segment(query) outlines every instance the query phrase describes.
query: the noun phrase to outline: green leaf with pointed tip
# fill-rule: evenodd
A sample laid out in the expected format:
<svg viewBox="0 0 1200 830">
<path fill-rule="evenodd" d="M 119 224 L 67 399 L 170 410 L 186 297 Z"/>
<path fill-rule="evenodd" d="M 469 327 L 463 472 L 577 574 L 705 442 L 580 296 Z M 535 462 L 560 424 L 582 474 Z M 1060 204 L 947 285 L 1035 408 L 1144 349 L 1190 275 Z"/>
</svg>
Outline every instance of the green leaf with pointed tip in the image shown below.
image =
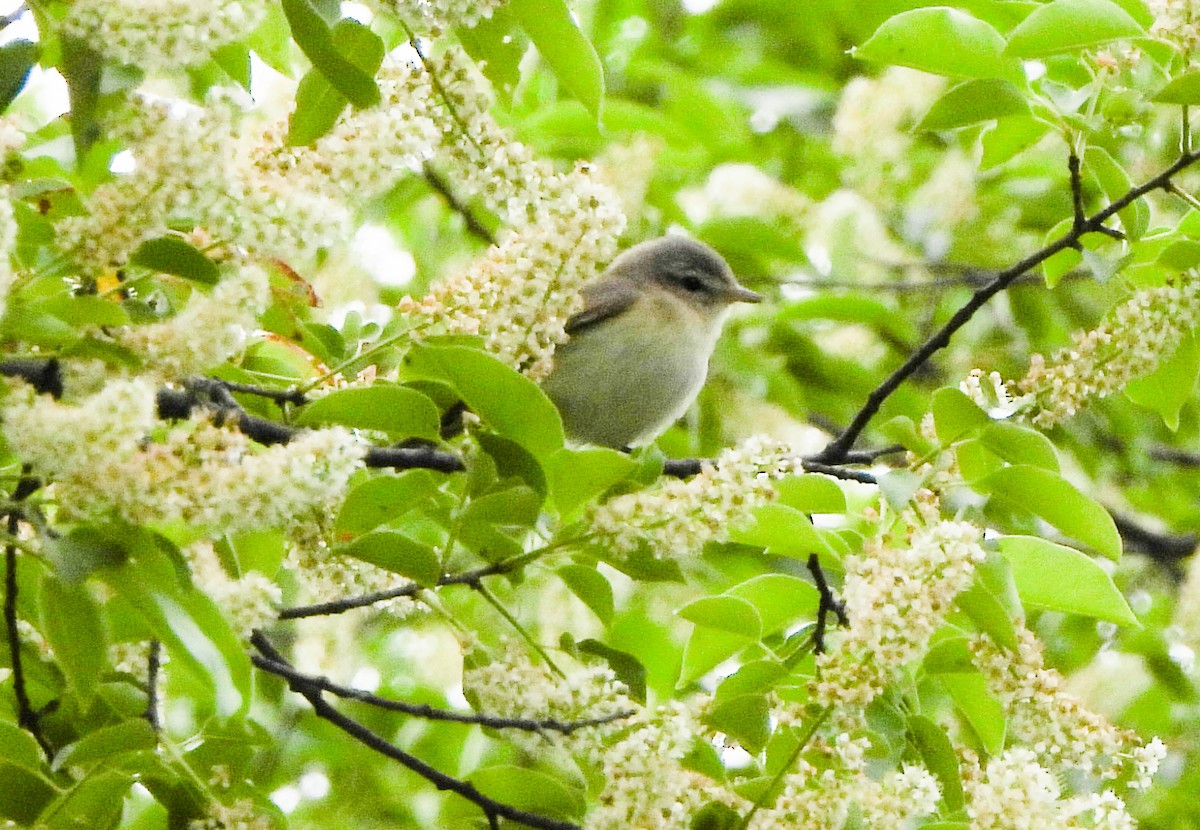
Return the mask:
<svg viewBox="0 0 1200 830">
<path fill-rule="evenodd" d="M 1168 428 L 1173 431 L 1178 430 L 1180 410 L 1193 397 L 1200 372 L 1200 344 L 1193 332 L 1187 332 L 1174 352 L 1165 360 L 1161 361 L 1151 374 L 1131 381 L 1125 388 L 1124 392 L 1129 399 L 1159 414 Z"/>
<path fill-rule="evenodd" d="M 578 642 L 578 647 L 581 652 L 599 657 L 605 661 L 613 671 L 619 681 L 629 689 L 632 698 L 642 703 L 646 702 L 646 669 L 637 658 L 631 654 L 614 648 L 594 639 L 586 639 Z"/>
<path fill-rule="evenodd" d="M 744 694 L 716 704 L 710 708 L 705 719 L 706 723 L 715 730 L 729 735 L 751 753 L 756 754 L 764 748 L 770 735 L 770 712 L 766 696 L 759 694 Z"/>
<path fill-rule="evenodd" d="M 1030 108 L 1024 96 L 1016 85 L 1005 79 L 985 78 L 966 81 L 951 88 L 936 101 L 915 127 L 913 131 L 938 131 L 954 129 L 1013 115 L 1029 114 Z"/>
<path fill-rule="evenodd" d="M 683 688 L 706 674 L 721 663 L 736 655 L 758 639 L 717 629 L 697 627 L 690 636 L 684 648 L 681 670 L 677 688 Z"/>
<path fill-rule="evenodd" d="M 512 0 L 506 8 L 520 24 L 563 86 L 588 109 L 597 123 L 601 123 L 604 92 L 604 77 L 603 66 L 592 44 L 580 29 L 564 0 Z"/>
<path fill-rule="evenodd" d="M 944 674 L 939 677 L 958 710 L 989 754 L 997 754 L 1003 749 L 1006 730 L 1006 721 L 1003 706 L 989 691 L 986 679 L 977 672 Z"/>
<path fill-rule="evenodd" d="M 1112 517 L 1094 500 L 1084 494 L 1056 473 L 1027 465 L 1012 465 L 972 483 L 973 488 L 980 492 L 1002 497 L 1011 505 L 1034 514 L 1062 532 L 1094 548 L 1101 554 L 1114 561 L 1119 561 L 1122 550 L 1122 541 Z"/>
<path fill-rule="evenodd" d="M 81 827 L 94 828 L 107 828 L 115 826 L 121 815 L 125 797 L 135 780 L 134 774 L 123 771 L 107 771 L 83 779 L 65 791 L 43 811 L 35 826 L 49 830 L 76 830 Z"/>
<path fill-rule="evenodd" d="M 16 39 L 0 47 L 0 113 L 7 109 L 23 88 L 38 57 L 39 47 L 28 40 Z"/>
<path fill-rule="evenodd" d="M 44 762 L 42 752 L 37 742 L 28 731 L 0 720 L 0 768 L 6 763 L 37 774 L 42 773 Z"/>
<path fill-rule="evenodd" d="M 53 766 L 55 770 L 65 769 L 69 766 L 87 770 L 120 754 L 142 750 L 154 750 L 158 744 L 158 739 L 152 727 L 144 718 L 134 718 L 113 725 L 90 731 L 77 741 L 64 747 L 55 757 Z"/>
<path fill-rule="evenodd" d="M 702 627 L 728 632 L 755 640 L 762 636 L 762 621 L 756 608 L 749 602 L 740 598 L 728 596 L 711 596 L 696 600 L 684 606 L 677 612 L 680 617 Z"/>
<path fill-rule="evenodd" d="M 819 594 L 814 585 L 803 579 L 785 574 L 764 574 L 735 585 L 724 592 L 723 596 L 736 597 L 749 601 L 757 611 L 762 623 L 762 636 L 768 636 L 777 633 L 799 620 L 811 618 L 816 612 L 819 602 Z"/>
<path fill-rule="evenodd" d="M 1150 99 L 1157 103 L 1191 106 L 1200 104 L 1200 71 L 1192 71 L 1181 75 L 1173 79 Z"/>
<path fill-rule="evenodd" d="M 330 131 L 349 102 L 347 98 L 330 80 L 320 68 L 314 67 L 301 80 L 297 89 L 295 107 L 289 118 L 288 144 L 295 146 L 309 145 Z M 381 39 L 364 25 L 352 19 L 344 19 L 337 22 L 331 30 L 331 42 L 335 51 L 372 78 L 381 65 L 385 50 Z"/>
<path fill-rule="evenodd" d="M 913 9 L 888 18 L 863 45 L 852 50 L 854 57 L 870 61 L 905 66 L 940 75 L 969 78 L 998 78 L 1020 83 L 1023 79 L 1019 62 L 1004 55 L 1005 40 L 993 27 L 962 10 L 944 7 Z"/>
<path fill-rule="evenodd" d="M 418 376 L 441 381 L 452 387 L 470 409 L 495 431 L 521 444 L 541 461 L 563 448 L 564 435 L 561 418 L 553 403 L 537 385 L 490 354 L 464 346 L 419 346 L 411 349 L 405 359 L 406 369 Z"/>
<path fill-rule="evenodd" d="M 587 805 L 583 792 L 570 787 L 561 779 L 540 771 L 513 765 L 497 765 L 477 769 L 467 780 L 486 796 L 512 807 L 552 819 L 573 819 L 582 817 Z"/>
<path fill-rule="evenodd" d="M 941 786 L 942 800 L 946 806 L 946 811 L 952 813 L 963 808 L 965 802 L 957 755 L 950 740 L 945 731 L 933 721 L 922 715 L 910 715 L 906 721 L 910 738 L 920 754 L 926 767 L 938 780 Z"/>
<path fill-rule="evenodd" d="M 836 482 L 825 476 L 813 474 L 803 474 L 786 477 L 776 482 L 775 487 L 780 503 L 805 514 L 820 513 L 829 514 L 844 513 L 847 509 L 845 493 Z"/>
<path fill-rule="evenodd" d="M 574 594 L 607 626 L 612 622 L 615 607 L 612 586 L 606 577 L 594 568 L 581 565 L 565 565 L 556 570 L 557 574 Z"/>
<path fill-rule="evenodd" d="M 107 665 L 105 632 L 98 606 L 85 585 L 66 582 L 51 574 L 45 574 L 41 580 L 40 605 L 40 630 L 50 646 L 72 690 L 81 700 L 85 708 L 91 702 L 101 675 Z"/>
<path fill-rule="evenodd" d="M 296 43 L 312 63 L 341 94 L 357 107 L 367 107 L 380 103 L 381 95 L 372 74 L 364 71 L 352 60 L 340 52 L 333 40 L 332 30 L 309 0 L 282 0 L 282 6 Z"/>
<path fill-rule="evenodd" d="M 772 554 L 805 559 L 811 553 L 834 555 L 823 537 L 814 527 L 808 517 L 799 511 L 784 504 L 770 503 L 756 508 L 751 513 L 752 523 L 732 528 L 729 536 L 732 541 L 764 547 Z"/>
<path fill-rule="evenodd" d="M 1059 464 L 1056 450 L 1052 442 L 1042 433 L 1034 429 L 1009 421 L 994 421 L 984 428 L 980 435 L 981 443 L 999 457 L 1012 464 L 1027 464 L 1045 469 L 1055 473 L 1059 472 Z"/>
<path fill-rule="evenodd" d="M 174 275 L 205 285 L 215 285 L 219 278 L 219 270 L 216 264 L 198 249 L 180 237 L 169 235 L 149 240 L 141 244 L 130 257 L 130 263 L 156 272 Z"/>
<path fill-rule="evenodd" d="M 1146 31 L 1122 8 L 1109 0 L 1054 0 L 1033 12 L 1009 34 L 1006 53 L 1023 59 L 1038 58 L 1062 52 L 1076 51 L 1114 41 L 1148 37 Z"/>
<path fill-rule="evenodd" d="M 428 470 L 412 470 L 398 475 L 380 475 L 370 478 L 350 490 L 335 521 L 334 532 L 339 541 L 368 532 L 383 524 L 396 519 L 419 506 L 438 489 L 438 483 Z"/>
<path fill-rule="evenodd" d="M 976 429 L 990 423 L 990 419 L 985 412 L 959 389 L 951 387 L 937 389 L 933 396 L 932 405 L 936 433 L 942 445 L 947 445 Z"/>
<path fill-rule="evenodd" d="M 1005 648 L 1015 650 L 1019 645 L 1014 620 L 1022 611 L 1019 600 L 1013 601 L 1017 591 L 1012 579 L 1011 568 L 1004 558 L 993 552 L 978 567 L 972 585 L 956 597 L 956 604 L 971 620 L 980 631 Z"/>
<path fill-rule="evenodd" d="M 1103 148 L 1096 146 L 1088 146 L 1084 156 L 1084 165 L 1093 173 L 1110 202 L 1118 200 L 1133 188 L 1133 182 L 1122 166 Z M 1118 212 L 1124 232 L 1129 239 L 1134 240 L 1140 239 L 1147 231 L 1150 219 L 1150 211 L 1144 199 L 1137 199 Z"/>
<path fill-rule="evenodd" d="M 295 423 L 301 427 L 334 424 L 355 428 L 383 432 L 392 440 L 415 437 L 434 441 L 439 440 L 440 415 L 437 406 L 425 395 L 410 388 L 379 383 L 369 387 L 339 390 L 305 405 Z"/>
<path fill-rule="evenodd" d="M 562 516 L 571 516 L 581 507 L 633 473 L 637 465 L 628 455 L 612 449 L 595 447 L 582 449 L 563 448 L 550 457 L 545 464 L 553 502 Z"/>
<path fill-rule="evenodd" d="M 1000 539 L 997 547 L 1012 567 L 1014 581 L 1021 598 L 1026 604 L 1050 610 L 1079 614 L 1123 625 L 1138 625 L 1138 620 L 1109 575 L 1090 557 L 1076 550 L 1035 537 L 1010 536 Z"/>
<path fill-rule="evenodd" d="M 350 544 L 336 549 L 338 553 L 353 557 L 406 577 L 427 588 L 435 586 L 441 575 L 441 565 L 439 557 L 432 547 L 416 541 L 398 532 L 390 531 L 376 531 L 360 537 Z"/>
</svg>

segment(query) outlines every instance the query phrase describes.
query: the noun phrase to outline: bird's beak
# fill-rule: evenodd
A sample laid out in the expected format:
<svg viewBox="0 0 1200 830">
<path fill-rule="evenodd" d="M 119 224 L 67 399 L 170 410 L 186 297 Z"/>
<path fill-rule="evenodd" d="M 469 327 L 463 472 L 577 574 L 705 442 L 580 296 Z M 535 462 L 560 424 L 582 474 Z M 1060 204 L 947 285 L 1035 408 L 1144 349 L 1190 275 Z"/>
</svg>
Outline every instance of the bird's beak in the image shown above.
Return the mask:
<svg viewBox="0 0 1200 830">
<path fill-rule="evenodd" d="M 731 301 L 737 302 L 758 303 L 762 302 L 764 299 L 763 295 L 739 285 L 730 291 L 729 297 Z"/>
</svg>

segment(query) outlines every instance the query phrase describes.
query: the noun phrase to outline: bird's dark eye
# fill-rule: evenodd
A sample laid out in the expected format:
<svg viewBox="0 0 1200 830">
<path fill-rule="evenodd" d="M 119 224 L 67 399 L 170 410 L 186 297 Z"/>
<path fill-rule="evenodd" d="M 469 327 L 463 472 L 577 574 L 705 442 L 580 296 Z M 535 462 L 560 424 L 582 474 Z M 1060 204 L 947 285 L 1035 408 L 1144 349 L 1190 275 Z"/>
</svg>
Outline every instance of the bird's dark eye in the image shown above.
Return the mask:
<svg viewBox="0 0 1200 830">
<path fill-rule="evenodd" d="M 687 291 L 696 292 L 701 291 L 704 287 L 704 283 L 702 279 L 694 275 L 692 276 L 686 276 L 679 282 Z"/>
</svg>

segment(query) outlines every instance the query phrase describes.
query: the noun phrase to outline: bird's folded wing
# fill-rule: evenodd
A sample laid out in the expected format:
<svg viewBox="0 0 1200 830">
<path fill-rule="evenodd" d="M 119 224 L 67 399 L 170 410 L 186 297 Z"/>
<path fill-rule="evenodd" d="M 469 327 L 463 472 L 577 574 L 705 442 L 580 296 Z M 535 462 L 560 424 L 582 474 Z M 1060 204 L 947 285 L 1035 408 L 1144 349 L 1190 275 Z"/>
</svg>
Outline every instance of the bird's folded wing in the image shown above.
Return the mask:
<svg viewBox="0 0 1200 830">
<path fill-rule="evenodd" d="M 587 285 L 583 290 L 585 305 L 584 310 L 572 316 L 566 323 L 565 330 L 568 335 L 575 335 L 603 321 L 617 316 L 629 309 L 637 300 L 638 292 L 635 286 L 627 279 L 602 279 Z"/>
</svg>

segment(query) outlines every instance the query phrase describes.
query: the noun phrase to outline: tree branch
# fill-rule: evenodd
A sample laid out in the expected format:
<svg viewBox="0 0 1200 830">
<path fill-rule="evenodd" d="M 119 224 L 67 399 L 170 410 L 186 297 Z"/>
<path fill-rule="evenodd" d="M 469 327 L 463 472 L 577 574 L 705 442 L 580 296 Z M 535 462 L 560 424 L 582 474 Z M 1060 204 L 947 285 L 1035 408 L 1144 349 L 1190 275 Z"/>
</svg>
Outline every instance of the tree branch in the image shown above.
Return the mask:
<svg viewBox="0 0 1200 830">
<path fill-rule="evenodd" d="M 279 615 L 280 619 L 285 620 L 337 614 L 396 598 L 413 596 L 423 589 L 421 585 L 411 582 L 397 587 L 349 598 L 305 606 L 297 606 L 283 609 Z M 501 562 L 459 574 L 442 575 L 435 587 L 454 585 L 476 586 L 486 576 L 508 573 L 515 569 L 516 565 Z"/>
<path fill-rule="evenodd" d="M 829 613 L 833 613 L 842 627 L 849 627 L 849 620 L 846 614 L 844 603 L 836 599 L 828 583 L 816 553 L 811 553 L 807 561 L 807 567 L 813 577 L 814 581 L 819 593 L 819 604 L 815 628 L 813 634 L 813 645 L 814 653 L 820 654 L 825 652 L 825 635 L 827 627 Z"/>
<path fill-rule="evenodd" d="M 157 639 L 151 639 L 147 669 L 147 703 L 144 716 L 155 733 L 161 732 L 162 726 L 160 716 L 159 677 L 161 667 L 162 649 L 162 643 Z"/>
<path fill-rule="evenodd" d="M 495 800 L 485 795 L 470 783 L 447 775 L 386 740 L 357 721 L 341 713 L 324 699 L 322 688 L 312 685 L 301 677 L 284 677 L 291 689 L 309 702 L 315 714 L 343 731 L 364 745 L 398 762 L 430 783 L 439 790 L 453 792 L 479 807 L 494 827 L 501 818 L 538 830 L 581 830 L 576 824 L 535 814 Z M 265 659 L 278 666 L 290 666 L 261 631 L 254 631 L 250 641 Z"/>
<path fill-rule="evenodd" d="M 970 320 L 985 303 L 1022 275 L 1061 251 L 1078 247 L 1083 236 L 1089 233 L 1103 233 L 1105 221 L 1139 198 L 1155 190 L 1166 188 L 1174 175 L 1200 160 L 1200 153 L 1185 153 L 1160 174 L 1134 188 L 1093 215 L 1074 225 L 1068 233 L 1005 270 L 998 272 L 994 279 L 976 292 L 944 325 L 871 393 L 850 424 L 812 460 L 829 464 L 841 463 L 849 453 L 855 442 L 888 397 L 938 351 L 948 345 L 951 337 Z"/>
<path fill-rule="evenodd" d="M 490 245 L 495 245 L 497 241 L 496 235 L 485 225 L 468 204 L 459 197 L 453 190 L 449 182 L 427 160 L 422 167 L 423 177 L 435 191 L 443 197 L 449 207 L 463 218 L 466 229 L 478 238 Z"/>
</svg>

